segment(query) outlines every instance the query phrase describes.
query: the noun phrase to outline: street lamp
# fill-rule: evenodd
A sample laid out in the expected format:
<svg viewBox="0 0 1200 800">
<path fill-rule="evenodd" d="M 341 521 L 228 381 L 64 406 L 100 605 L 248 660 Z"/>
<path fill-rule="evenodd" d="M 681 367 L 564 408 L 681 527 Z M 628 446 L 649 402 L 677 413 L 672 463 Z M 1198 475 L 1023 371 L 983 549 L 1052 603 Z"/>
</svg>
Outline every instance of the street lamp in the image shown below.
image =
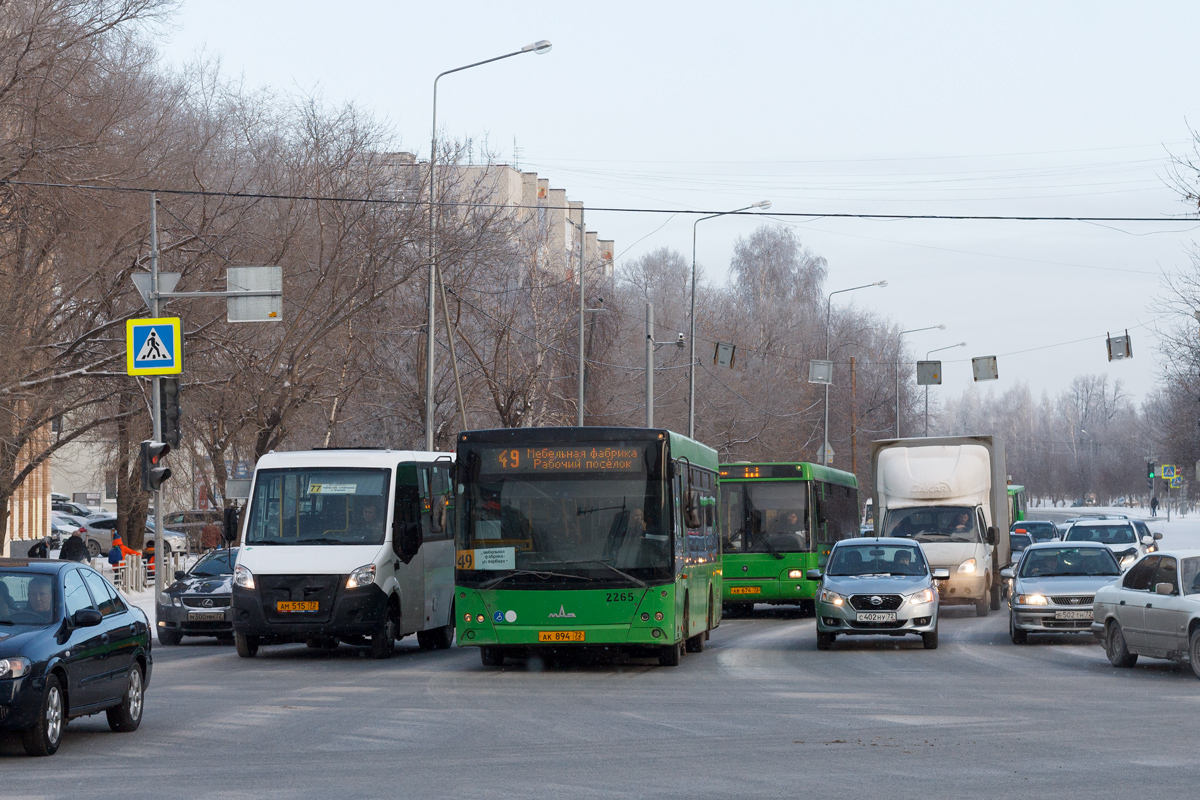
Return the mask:
<svg viewBox="0 0 1200 800">
<path fill-rule="evenodd" d="M 435 286 L 437 278 L 435 239 L 435 190 L 437 85 L 441 77 L 511 57 L 531 52 L 541 55 L 549 51 L 552 45 L 548 40 L 539 40 L 512 52 L 445 71 L 436 76 L 433 86 L 433 103 L 431 148 L 429 168 L 430 176 L 429 223 L 429 257 L 426 366 L 425 433 L 425 451 L 432 451 L 434 444 L 433 415 L 434 403 L 434 374 Z M 452 362 L 457 371 L 457 366 L 453 352 L 453 337 L 448 331 Z"/>
<path fill-rule="evenodd" d="M 830 361 L 830 338 L 831 300 L 833 295 L 877 286 L 885 287 L 889 284 L 885 279 L 877 282 L 831 292 L 827 297 L 827 314 L 825 334 L 826 354 L 826 361 Z M 831 465 L 829 438 L 829 383 L 826 383 L 824 403 L 824 443 L 822 455 L 822 462 L 826 467 Z"/>
<path fill-rule="evenodd" d="M 901 340 L 903 336 L 910 333 L 925 331 L 936 329 L 941 330 L 946 330 L 946 324 L 940 324 L 938 325 L 902 331 L 898 334 L 898 344 L 897 359 L 895 363 L 895 410 L 896 438 L 900 438 L 901 434 L 900 425 L 900 399 L 899 364 Z"/>
<path fill-rule="evenodd" d="M 772 206 L 770 200 L 763 200 L 749 206 L 730 211 L 710 215 L 699 218 L 694 222 L 693 231 L 693 252 L 691 276 L 690 327 L 690 337 L 689 390 L 688 434 L 689 438 L 695 438 L 695 374 L 696 354 L 695 350 L 696 332 L 695 314 L 696 288 L 696 230 L 699 222 L 717 217 L 734 214 L 753 209 L 768 209 Z"/>
<path fill-rule="evenodd" d="M 927 362 L 932 353 L 959 347 L 964 347 L 968 344 L 964 341 L 959 343 L 927 351 L 926 360 Z M 928 395 L 929 389 L 927 383 L 925 389 L 925 437 L 928 437 L 928 407 Z"/>
</svg>

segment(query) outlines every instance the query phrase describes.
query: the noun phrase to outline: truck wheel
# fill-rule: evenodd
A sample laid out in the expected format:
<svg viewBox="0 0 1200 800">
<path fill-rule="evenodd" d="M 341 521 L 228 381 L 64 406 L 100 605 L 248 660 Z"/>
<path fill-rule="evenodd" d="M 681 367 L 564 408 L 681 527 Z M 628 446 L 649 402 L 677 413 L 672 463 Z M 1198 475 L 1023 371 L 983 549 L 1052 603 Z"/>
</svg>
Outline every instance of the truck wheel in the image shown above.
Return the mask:
<svg viewBox="0 0 1200 800">
<path fill-rule="evenodd" d="M 130 665 L 127 684 L 127 689 L 120 704 L 107 710 L 106 715 L 110 729 L 116 732 L 131 732 L 136 730 L 140 725 L 144 703 L 144 684 L 141 668 L 136 662 Z"/>
<path fill-rule="evenodd" d="M 1002 599 L 1000 586 L 993 586 L 990 591 L 991 599 L 990 611 L 999 611 L 1001 608 L 1001 601 Z"/>
<path fill-rule="evenodd" d="M 922 641 L 924 649 L 929 650 L 938 649 L 938 631 L 935 627 L 933 631 L 921 634 Z"/>
<path fill-rule="evenodd" d="M 59 747 L 63 730 L 66 723 L 66 706 L 63 693 L 56 675 L 51 675 L 46 678 L 45 688 L 37 719 L 33 727 L 21 732 L 22 743 L 26 753 L 31 756 L 44 756 L 53 755 Z"/>
<path fill-rule="evenodd" d="M 817 631 L 817 650 L 827 651 L 830 650 L 836 639 L 836 633 Z"/>
<path fill-rule="evenodd" d="M 498 667 L 503 665 L 505 657 L 504 653 L 500 648 L 492 646 L 484 646 L 480 648 L 481 663 L 484 667 Z"/>
<path fill-rule="evenodd" d="M 236 651 L 239 657 L 246 658 L 252 658 L 256 656 L 259 648 L 259 641 L 257 637 L 248 636 L 236 631 L 234 635 Z"/>
<path fill-rule="evenodd" d="M 1010 614 L 1010 623 L 1009 625 L 1010 637 L 1013 643 L 1019 645 L 1023 645 L 1027 643 L 1027 632 L 1016 627 L 1015 622 L 1015 615 Z"/>
<path fill-rule="evenodd" d="M 1106 639 L 1106 654 L 1112 665 L 1119 668 L 1132 668 L 1136 664 L 1138 655 L 1129 651 L 1119 623 L 1114 621 L 1109 623 Z"/>
<path fill-rule="evenodd" d="M 976 613 L 977 617 L 986 617 L 989 613 L 990 599 L 985 592 L 985 595 L 975 602 Z"/>
<path fill-rule="evenodd" d="M 662 666 L 676 667 L 681 663 L 683 647 L 682 643 L 677 643 L 661 648 L 659 656 L 659 664 Z"/>
</svg>

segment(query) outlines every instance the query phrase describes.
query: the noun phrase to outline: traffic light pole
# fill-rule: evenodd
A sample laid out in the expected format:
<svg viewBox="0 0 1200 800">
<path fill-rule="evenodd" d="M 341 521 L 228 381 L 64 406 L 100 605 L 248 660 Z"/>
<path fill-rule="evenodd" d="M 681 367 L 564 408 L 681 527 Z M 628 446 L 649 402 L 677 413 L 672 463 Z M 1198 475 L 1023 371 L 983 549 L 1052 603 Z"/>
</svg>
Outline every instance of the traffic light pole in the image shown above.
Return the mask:
<svg viewBox="0 0 1200 800">
<path fill-rule="evenodd" d="M 158 257 L 159 253 L 157 229 L 157 202 L 155 193 L 151 193 L 150 268 L 151 281 L 150 300 L 150 310 L 152 318 L 158 318 L 160 313 Z M 154 518 L 155 572 L 155 586 L 154 595 L 157 603 L 163 588 L 163 563 L 164 543 L 162 519 L 162 489 L 158 486 L 153 492 Z M 152 437 L 156 442 L 162 440 L 162 402 L 159 376 L 152 376 L 152 418 L 153 430 Z"/>
</svg>

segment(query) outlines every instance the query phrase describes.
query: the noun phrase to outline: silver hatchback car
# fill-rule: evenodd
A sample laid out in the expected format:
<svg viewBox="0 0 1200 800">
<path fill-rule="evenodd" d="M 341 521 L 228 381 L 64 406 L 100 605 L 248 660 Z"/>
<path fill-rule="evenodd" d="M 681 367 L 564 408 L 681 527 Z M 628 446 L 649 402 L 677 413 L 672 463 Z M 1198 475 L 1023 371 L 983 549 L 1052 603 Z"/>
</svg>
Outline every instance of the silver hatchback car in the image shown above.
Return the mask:
<svg viewBox="0 0 1200 800">
<path fill-rule="evenodd" d="M 920 635 L 925 649 L 935 649 L 938 644 L 938 592 L 933 581 L 949 579 L 948 569 L 931 570 L 920 546 L 910 539 L 865 537 L 839 541 L 830 552 L 825 571 L 809 569 L 808 580 L 819 580 L 815 605 L 818 649 L 829 650 L 838 635 Z"/>
</svg>

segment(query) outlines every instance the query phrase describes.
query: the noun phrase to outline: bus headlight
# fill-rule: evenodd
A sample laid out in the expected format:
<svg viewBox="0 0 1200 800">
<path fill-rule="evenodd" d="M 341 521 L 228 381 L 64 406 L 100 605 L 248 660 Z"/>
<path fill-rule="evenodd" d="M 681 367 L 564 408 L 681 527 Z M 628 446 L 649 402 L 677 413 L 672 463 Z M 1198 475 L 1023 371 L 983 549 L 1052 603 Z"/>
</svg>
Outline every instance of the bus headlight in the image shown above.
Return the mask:
<svg viewBox="0 0 1200 800">
<path fill-rule="evenodd" d="M 247 568 L 241 565 L 237 565 L 234 570 L 233 583 L 237 587 L 245 589 L 254 589 L 255 585 L 254 578 L 251 571 Z"/>
<path fill-rule="evenodd" d="M 834 606 L 842 606 L 845 602 L 843 597 L 834 591 L 827 589 L 822 589 L 820 597 L 820 601 Z"/>
<path fill-rule="evenodd" d="M 791 579 L 799 579 L 805 576 L 804 575 L 803 571 L 798 569 L 793 569 L 788 571 L 788 577 Z"/>
<path fill-rule="evenodd" d="M 354 569 L 347 580 L 345 588 L 352 589 L 373 584 L 376 573 L 376 564 L 368 564 Z"/>
<path fill-rule="evenodd" d="M 963 573 L 972 574 L 976 572 L 977 566 L 975 558 L 970 558 L 958 565 L 957 573 Z"/>
</svg>

